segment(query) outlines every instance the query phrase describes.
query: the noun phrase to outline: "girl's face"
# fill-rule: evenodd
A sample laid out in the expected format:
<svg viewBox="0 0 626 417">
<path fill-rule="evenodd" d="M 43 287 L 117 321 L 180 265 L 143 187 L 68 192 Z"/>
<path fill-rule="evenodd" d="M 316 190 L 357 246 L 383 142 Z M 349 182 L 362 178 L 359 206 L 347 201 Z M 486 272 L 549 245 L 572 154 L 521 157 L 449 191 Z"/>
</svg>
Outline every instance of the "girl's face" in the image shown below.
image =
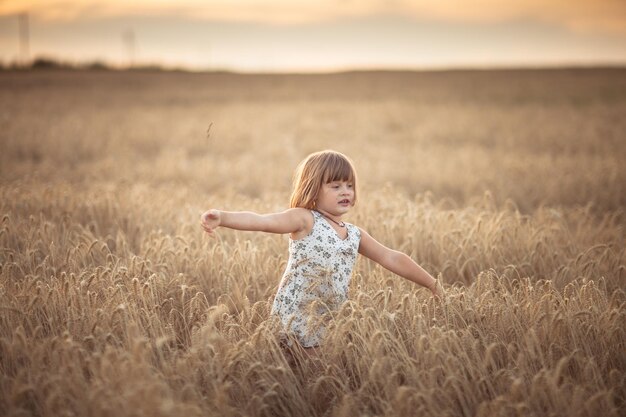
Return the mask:
<svg viewBox="0 0 626 417">
<path fill-rule="evenodd" d="M 334 181 L 322 185 L 320 192 L 316 201 L 316 208 L 335 216 L 340 216 L 348 212 L 354 204 L 354 188 L 352 183 L 347 181 Z"/>
</svg>

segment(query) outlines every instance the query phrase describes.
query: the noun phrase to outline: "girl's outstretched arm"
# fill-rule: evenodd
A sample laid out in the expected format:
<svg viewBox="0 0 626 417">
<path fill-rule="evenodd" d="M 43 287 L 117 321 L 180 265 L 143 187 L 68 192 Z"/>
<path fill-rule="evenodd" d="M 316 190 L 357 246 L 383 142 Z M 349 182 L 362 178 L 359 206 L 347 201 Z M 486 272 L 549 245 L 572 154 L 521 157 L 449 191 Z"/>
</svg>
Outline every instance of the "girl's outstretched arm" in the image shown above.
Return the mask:
<svg viewBox="0 0 626 417">
<path fill-rule="evenodd" d="M 393 250 L 381 244 L 368 234 L 368 233 L 361 229 L 361 237 L 359 249 L 359 253 L 376 262 L 390 271 L 407 279 L 427 288 L 432 292 L 433 296 L 442 297 L 442 292 L 436 279 L 432 277 L 429 273 L 422 268 L 407 255 L 401 252 Z"/>
<path fill-rule="evenodd" d="M 252 212 L 232 212 L 213 209 L 207 211 L 201 215 L 200 224 L 207 233 L 212 234 L 216 228 L 220 226 L 238 230 L 253 231 L 259 231 L 282 234 L 287 233 L 297 233 L 306 229 L 313 220 L 309 211 L 301 208 L 292 208 L 280 213 L 264 214 L 259 214 Z"/>
</svg>

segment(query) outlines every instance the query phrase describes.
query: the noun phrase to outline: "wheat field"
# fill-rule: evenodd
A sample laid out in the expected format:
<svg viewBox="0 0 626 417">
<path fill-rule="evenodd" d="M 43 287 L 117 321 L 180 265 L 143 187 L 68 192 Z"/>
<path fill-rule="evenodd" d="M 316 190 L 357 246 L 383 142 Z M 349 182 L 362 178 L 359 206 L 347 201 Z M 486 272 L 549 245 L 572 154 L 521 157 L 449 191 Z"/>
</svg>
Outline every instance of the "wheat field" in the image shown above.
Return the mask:
<svg viewBox="0 0 626 417">
<path fill-rule="evenodd" d="M 0 73 L 0 216 L 0 414 L 6 416 L 618 416 L 626 414 L 626 165 L 626 69 L 564 69 L 538 70 L 410 72 L 362 72 L 315 75 L 240 75 L 224 73 L 34 71 Z M 207 208 L 275 212 L 287 208 L 293 169 L 310 152 L 328 148 L 344 152 L 354 160 L 359 176 L 359 201 L 347 220 L 363 228 L 384 244 L 406 253 L 442 282 L 447 296 L 438 303 L 420 288 L 361 257 L 352 278 L 349 301 L 335 314 L 321 354 L 313 359 L 296 350 L 298 365 L 289 365 L 268 312 L 287 259 L 287 236 L 220 230 L 215 240 L 203 235 L 198 216 Z"/>
</svg>

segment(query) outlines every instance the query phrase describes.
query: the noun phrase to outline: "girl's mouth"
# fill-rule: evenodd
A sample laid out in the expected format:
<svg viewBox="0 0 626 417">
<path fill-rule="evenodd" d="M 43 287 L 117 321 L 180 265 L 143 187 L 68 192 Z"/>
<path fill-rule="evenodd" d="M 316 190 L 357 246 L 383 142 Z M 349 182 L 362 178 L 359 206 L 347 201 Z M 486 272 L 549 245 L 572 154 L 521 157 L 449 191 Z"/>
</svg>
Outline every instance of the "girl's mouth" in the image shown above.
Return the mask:
<svg viewBox="0 0 626 417">
<path fill-rule="evenodd" d="M 350 200 L 346 199 L 339 201 L 339 204 L 350 204 Z"/>
</svg>

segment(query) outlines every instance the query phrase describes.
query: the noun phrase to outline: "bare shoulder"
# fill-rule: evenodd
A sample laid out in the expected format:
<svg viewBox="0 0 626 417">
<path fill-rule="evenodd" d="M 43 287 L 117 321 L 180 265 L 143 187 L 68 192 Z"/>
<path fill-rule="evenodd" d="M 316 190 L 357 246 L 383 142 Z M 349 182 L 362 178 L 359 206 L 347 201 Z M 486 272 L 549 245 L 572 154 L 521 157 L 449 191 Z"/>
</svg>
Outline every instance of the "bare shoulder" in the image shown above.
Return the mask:
<svg viewBox="0 0 626 417">
<path fill-rule="evenodd" d="M 362 228 L 359 229 L 361 233 L 361 237 L 358 251 L 361 254 L 379 263 L 384 255 L 390 250 L 380 243 Z"/>
<path fill-rule="evenodd" d="M 362 228 L 357 226 L 357 228 L 359 231 L 362 238 L 364 237 L 368 238 L 372 238 L 365 229 Z"/>
<path fill-rule="evenodd" d="M 301 226 L 297 232 L 290 233 L 293 240 L 297 240 L 302 238 L 308 235 L 311 231 L 313 227 L 314 223 L 314 217 L 311 211 L 307 209 L 303 208 L 291 208 L 285 211 L 285 213 L 288 213 L 294 220 L 298 222 Z"/>
<path fill-rule="evenodd" d="M 303 208 L 290 208 L 286 210 L 285 209 L 285 213 L 295 218 L 299 218 L 303 220 L 304 221 L 309 221 L 313 224 L 313 216 L 310 210 Z"/>
</svg>

